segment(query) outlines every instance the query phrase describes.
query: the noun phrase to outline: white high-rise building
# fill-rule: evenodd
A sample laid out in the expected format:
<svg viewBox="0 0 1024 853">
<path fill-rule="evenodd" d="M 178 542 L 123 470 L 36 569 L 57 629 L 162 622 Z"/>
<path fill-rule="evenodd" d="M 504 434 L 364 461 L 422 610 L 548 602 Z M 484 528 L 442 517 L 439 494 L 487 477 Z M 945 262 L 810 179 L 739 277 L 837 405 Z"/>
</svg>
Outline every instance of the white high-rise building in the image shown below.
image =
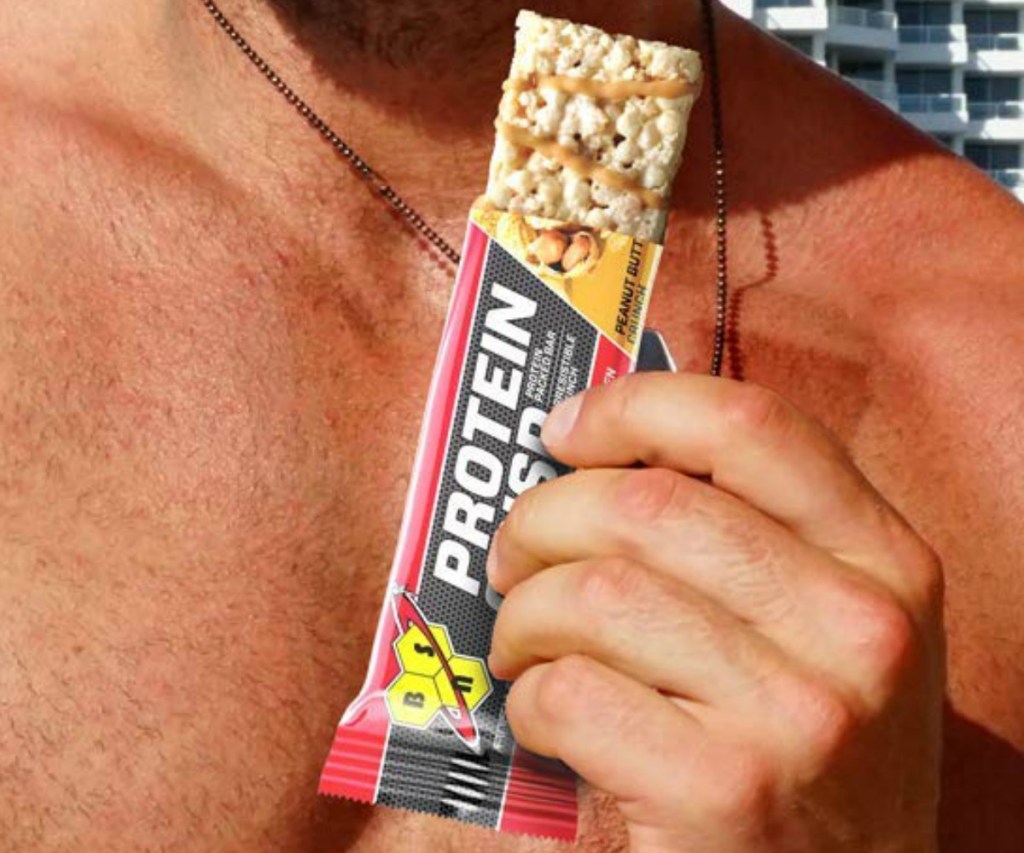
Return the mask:
<svg viewBox="0 0 1024 853">
<path fill-rule="evenodd" d="M 994 179 L 1024 201 L 1024 0 L 784 0 L 723 0 L 734 11 L 751 20 L 883 102 L 988 173 Z"/>
</svg>

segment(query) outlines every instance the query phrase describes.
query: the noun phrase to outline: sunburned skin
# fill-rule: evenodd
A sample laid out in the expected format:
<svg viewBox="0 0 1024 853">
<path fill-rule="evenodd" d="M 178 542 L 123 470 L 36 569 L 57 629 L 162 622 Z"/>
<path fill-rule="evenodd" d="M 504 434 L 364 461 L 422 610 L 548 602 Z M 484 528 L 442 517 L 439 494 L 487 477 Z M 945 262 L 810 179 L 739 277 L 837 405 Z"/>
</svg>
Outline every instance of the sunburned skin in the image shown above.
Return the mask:
<svg viewBox="0 0 1024 853">
<path fill-rule="evenodd" d="M 5 138 L 0 161 L 0 599 L 0 850 L 530 851 L 562 848 L 433 819 L 315 798 L 317 776 L 339 715 L 361 684 L 400 518 L 423 403 L 452 277 L 246 67 L 195 9 L 165 28 L 189 46 L 190 71 L 148 48 L 137 66 L 104 63 L 133 40 L 114 32 L 100 54 L 56 30 L 47 45 L 29 5 L 0 10 L 0 105 Z M 1024 380 L 1024 273 L 1019 258 L 1024 212 L 1001 190 L 773 40 L 723 14 L 734 334 L 732 372 L 780 391 L 835 432 L 873 482 L 939 552 L 946 568 L 950 690 L 941 832 L 947 850 L 1017 851 L 1024 829 L 1023 580 L 1019 568 L 1024 442 L 1019 409 Z M 445 81 L 380 104 L 311 83 L 353 130 L 353 142 L 454 242 L 484 181 L 507 39 L 454 103 Z M 683 369 L 706 370 L 713 312 L 713 232 L 708 102 L 696 108 L 649 323 L 663 331 Z M 585 794 L 581 850 L 624 850 L 617 814 L 600 796 Z M 644 19 L 645 32 L 699 48 L 698 32 L 663 23 L 659 13 Z M 611 29 L 627 27 L 621 20 L 582 5 L 577 16 Z M 162 73 L 204 81 L 179 101 Z M 395 110 L 433 96 L 407 122 L 395 121 Z M 139 112 L 158 99 L 166 119 Z M 150 95 L 126 99 L 120 97 L 134 84 Z"/>
</svg>

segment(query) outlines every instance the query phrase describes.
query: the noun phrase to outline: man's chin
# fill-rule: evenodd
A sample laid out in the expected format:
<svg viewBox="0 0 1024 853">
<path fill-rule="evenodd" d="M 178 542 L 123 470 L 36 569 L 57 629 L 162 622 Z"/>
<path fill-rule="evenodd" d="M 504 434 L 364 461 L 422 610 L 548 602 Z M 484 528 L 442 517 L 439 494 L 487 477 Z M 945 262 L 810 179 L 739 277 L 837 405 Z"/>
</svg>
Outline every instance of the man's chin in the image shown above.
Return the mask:
<svg viewBox="0 0 1024 853">
<path fill-rule="evenodd" d="M 433 35 L 443 31 L 446 24 L 444 7 L 460 4 L 440 2 L 436 0 L 390 0 L 386 3 L 379 0 L 265 0 L 314 52 L 323 64 L 330 66 L 329 53 L 343 50 L 398 67 L 415 62 L 423 57 Z"/>
</svg>

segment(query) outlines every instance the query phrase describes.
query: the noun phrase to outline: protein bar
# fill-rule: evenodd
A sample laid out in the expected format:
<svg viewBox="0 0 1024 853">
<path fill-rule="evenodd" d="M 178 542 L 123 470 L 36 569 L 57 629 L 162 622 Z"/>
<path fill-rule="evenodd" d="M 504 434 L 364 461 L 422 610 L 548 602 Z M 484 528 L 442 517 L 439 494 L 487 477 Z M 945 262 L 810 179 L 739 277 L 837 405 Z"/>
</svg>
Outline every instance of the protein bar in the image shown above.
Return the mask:
<svg viewBox="0 0 1024 853">
<path fill-rule="evenodd" d="M 544 17 L 525 10 L 518 15 L 515 53 L 498 111 L 497 132 L 486 197 L 497 209 L 550 218 L 660 241 L 663 235 L 670 187 L 680 162 L 690 110 L 700 88 L 700 59 L 693 51 L 628 36 L 612 36 L 593 27 Z"/>
<path fill-rule="evenodd" d="M 521 492 L 569 470 L 548 456 L 538 437 L 546 414 L 562 399 L 635 369 L 660 248 L 670 184 L 680 161 L 686 121 L 700 81 L 699 58 L 692 52 L 521 11 L 512 69 L 502 97 L 487 192 L 472 208 L 459 269 L 434 372 L 401 529 L 365 683 L 339 723 L 320 781 L 320 792 L 444 816 L 505 831 L 573 839 L 577 826 L 576 779 L 565 766 L 517 748 L 503 711 L 509 685 L 492 677 L 486 666 L 498 600 L 487 587 L 484 567 L 491 537 Z"/>
</svg>

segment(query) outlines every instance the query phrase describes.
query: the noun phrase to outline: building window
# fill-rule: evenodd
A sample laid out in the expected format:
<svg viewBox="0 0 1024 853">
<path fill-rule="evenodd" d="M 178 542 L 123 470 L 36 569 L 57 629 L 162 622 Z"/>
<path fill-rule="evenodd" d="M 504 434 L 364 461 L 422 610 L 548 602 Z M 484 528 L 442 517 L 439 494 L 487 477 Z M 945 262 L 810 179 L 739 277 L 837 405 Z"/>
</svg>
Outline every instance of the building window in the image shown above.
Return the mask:
<svg viewBox="0 0 1024 853">
<path fill-rule="evenodd" d="M 897 68 L 896 77 L 899 109 L 903 113 L 950 113 L 965 109 L 965 97 L 953 92 L 952 69 L 912 68 Z"/>
<path fill-rule="evenodd" d="M 991 172 L 1003 170 L 1015 170 L 1021 168 L 1021 148 L 1019 144 L 1013 143 L 996 143 L 966 142 L 964 148 L 964 156 L 970 161 L 983 170 Z"/>
<path fill-rule="evenodd" d="M 1019 77 L 1006 77 L 969 74 L 965 76 L 964 85 L 965 92 L 971 101 L 995 103 L 993 102 L 1019 101 L 1020 95 L 1021 81 Z"/>
<path fill-rule="evenodd" d="M 1024 188 L 1024 169 L 1022 169 L 1021 148 L 1019 144 L 1007 143 L 966 142 L 964 154 L 967 159 L 986 172 L 995 181 L 1008 189 L 1017 190 Z"/>
<path fill-rule="evenodd" d="M 1021 98 L 1021 79 L 1017 77 L 978 75 L 965 74 L 964 87 L 968 100 L 968 110 L 971 120 L 987 120 L 1000 119 L 1019 120 L 1024 118 L 1024 102 Z"/>
<path fill-rule="evenodd" d="M 900 26 L 944 26 L 952 23 L 952 11 L 951 4 L 947 2 L 917 2 L 913 0 L 897 0 L 896 9 Z"/>
<path fill-rule="evenodd" d="M 968 35 L 990 35 L 1006 33 L 1016 33 L 1019 29 L 1019 18 L 1017 10 L 1009 9 L 975 9 L 964 9 L 964 21 Z"/>
<path fill-rule="evenodd" d="M 897 90 L 900 96 L 934 95 L 951 93 L 953 89 L 952 69 L 899 68 L 896 73 Z"/>
<path fill-rule="evenodd" d="M 882 62 L 839 59 L 837 65 L 837 71 L 842 77 L 863 80 L 883 81 L 884 77 L 884 66 Z"/>
<path fill-rule="evenodd" d="M 809 36 L 785 35 L 779 35 L 778 38 L 793 48 L 809 57 L 813 57 L 813 37 Z"/>
</svg>

